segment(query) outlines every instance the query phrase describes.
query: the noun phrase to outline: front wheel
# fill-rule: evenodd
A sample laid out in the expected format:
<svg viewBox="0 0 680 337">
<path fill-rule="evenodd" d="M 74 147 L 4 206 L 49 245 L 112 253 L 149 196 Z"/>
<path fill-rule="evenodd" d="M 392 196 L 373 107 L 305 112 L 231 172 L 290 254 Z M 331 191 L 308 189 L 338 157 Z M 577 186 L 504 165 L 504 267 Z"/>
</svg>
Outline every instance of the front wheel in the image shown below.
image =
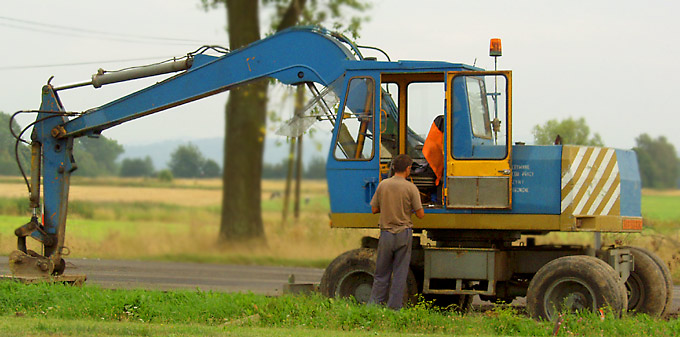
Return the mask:
<svg viewBox="0 0 680 337">
<path fill-rule="evenodd" d="M 359 303 L 364 303 L 368 302 L 371 293 L 376 263 L 376 257 L 377 253 L 375 249 L 362 248 L 349 251 L 342 254 L 332 261 L 326 269 L 322 277 L 319 288 L 321 293 L 329 297 L 354 297 Z M 415 277 L 410 270 L 407 277 L 407 283 L 406 292 L 404 298 L 404 304 L 414 303 L 417 291 L 417 283 Z"/>
<path fill-rule="evenodd" d="M 583 311 L 588 310 L 593 311 L 608 306 L 615 312 L 619 314 L 627 308 L 627 299 L 622 281 L 613 268 L 597 258 L 589 256 L 567 256 L 553 260 L 541 268 L 532 279 L 527 290 L 527 309 L 533 318 L 552 320 L 562 311 Z"/>
</svg>

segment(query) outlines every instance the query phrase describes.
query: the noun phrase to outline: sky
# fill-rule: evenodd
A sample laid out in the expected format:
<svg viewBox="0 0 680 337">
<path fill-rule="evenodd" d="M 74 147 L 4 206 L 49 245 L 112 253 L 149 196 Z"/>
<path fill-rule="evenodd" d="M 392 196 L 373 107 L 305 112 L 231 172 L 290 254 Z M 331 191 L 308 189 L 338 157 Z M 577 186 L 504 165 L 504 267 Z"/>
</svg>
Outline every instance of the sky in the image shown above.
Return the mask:
<svg viewBox="0 0 680 337">
<path fill-rule="evenodd" d="M 366 14 L 371 20 L 363 25 L 357 43 L 379 47 L 387 52 L 393 60 L 425 60 L 472 64 L 493 70 L 493 59 L 488 56 L 489 38 L 502 38 L 503 56 L 498 60 L 500 69 L 513 70 L 513 140 L 533 143 L 532 127 L 552 119 L 585 118 L 592 131 L 600 134 L 607 147 L 632 148 L 638 135 L 646 133 L 653 137 L 664 136 L 680 150 L 680 132 L 675 131 L 680 123 L 676 100 L 680 68 L 674 63 L 680 52 L 680 22 L 677 18 L 680 2 L 655 0 L 643 1 L 567 1 L 521 0 L 510 1 L 376 0 Z M 111 70 L 161 61 L 174 56 L 180 57 L 204 44 L 227 45 L 225 8 L 204 11 L 199 0 L 23 0 L 5 2 L 0 17 L 0 45 L 3 51 L 0 66 L 0 111 L 7 113 L 39 107 L 41 88 L 52 75 L 55 86 L 86 81 L 100 68 Z M 223 137 L 225 93 L 126 123 L 105 131 L 104 135 L 126 145 L 137 145 L 181 138 L 189 139 Z M 62 102 L 68 111 L 81 111 L 101 105 L 159 81 L 155 78 L 110 85 L 97 89 L 86 87 L 59 92 Z M 30 116 L 19 119 L 21 126 L 31 122 Z M 268 14 L 263 14 L 262 24 L 267 25 Z"/>
</svg>

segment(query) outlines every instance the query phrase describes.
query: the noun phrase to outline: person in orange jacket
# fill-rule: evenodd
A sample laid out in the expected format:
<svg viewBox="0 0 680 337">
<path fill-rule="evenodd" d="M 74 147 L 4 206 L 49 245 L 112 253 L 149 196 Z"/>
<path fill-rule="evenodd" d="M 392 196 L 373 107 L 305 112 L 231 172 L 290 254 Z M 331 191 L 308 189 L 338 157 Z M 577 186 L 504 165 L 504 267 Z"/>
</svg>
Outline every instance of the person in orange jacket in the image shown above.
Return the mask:
<svg viewBox="0 0 680 337">
<path fill-rule="evenodd" d="M 434 120 L 430 129 L 427 137 L 423 146 L 422 152 L 430 167 L 436 175 L 435 183 L 436 187 L 440 185 L 442 175 L 445 163 L 444 164 L 443 133 L 444 125 L 445 123 L 443 115 L 439 115 Z"/>
</svg>

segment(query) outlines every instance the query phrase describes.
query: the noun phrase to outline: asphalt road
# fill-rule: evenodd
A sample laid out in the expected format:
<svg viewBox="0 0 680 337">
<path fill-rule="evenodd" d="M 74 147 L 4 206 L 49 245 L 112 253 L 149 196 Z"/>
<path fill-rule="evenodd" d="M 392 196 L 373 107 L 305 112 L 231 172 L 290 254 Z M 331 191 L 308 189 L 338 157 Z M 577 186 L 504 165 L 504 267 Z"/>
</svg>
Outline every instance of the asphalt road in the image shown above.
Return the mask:
<svg viewBox="0 0 680 337">
<path fill-rule="evenodd" d="M 228 265 L 196 263 L 166 262 L 122 260 L 78 259 L 67 259 L 66 275 L 73 275 L 82 274 L 87 275 L 87 284 L 95 284 L 105 288 L 128 289 L 134 288 L 167 290 L 180 289 L 196 289 L 229 292 L 250 292 L 274 296 L 281 294 L 283 284 L 288 282 L 290 275 L 293 274 L 297 283 L 319 283 L 324 269 L 286 267 Z M 0 258 L 0 274 L 9 274 L 7 255 Z"/>
<path fill-rule="evenodd" d="M 290 275 L 294 275 L 295 283 L 319 283 L 324 269 L 292 267 L 253 266 L 168 262 L 86 259 L 67 259 L 67 265 L 66 274 L 87 274 L 87 283 L 99 285 L 104 288 L 129 289 L 135 288 L 168 290 L 179 289 L 195 289 L 230 292 L 250 292 L 274 296 L 281 294 L 283 285 L 288 282 Z M 680 309 L 680 286 L 676 285 L 674 289 L 674 297 L 672 313 L 678 313 Z M 9 274 L 7 257 L 0 257 L 0 274 Z M 513 304 L 522 305 L 524 299 L 517 299 Z M 477 299 L 474 304 L 485 304 Z"/>
</svg>

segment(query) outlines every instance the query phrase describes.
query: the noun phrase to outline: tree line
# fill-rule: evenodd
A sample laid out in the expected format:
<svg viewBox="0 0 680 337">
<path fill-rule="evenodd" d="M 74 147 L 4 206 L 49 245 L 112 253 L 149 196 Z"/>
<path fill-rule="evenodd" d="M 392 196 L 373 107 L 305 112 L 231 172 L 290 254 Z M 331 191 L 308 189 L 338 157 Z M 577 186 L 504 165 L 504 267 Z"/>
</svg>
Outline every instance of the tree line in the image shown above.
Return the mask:
<svg viewBox="0 0 680 337">
<path fill-rule="evenodd" d="M 90 177 L 103 176 L 142 177 L 158 177 L 168 181 L 174 178 L 219 178 L 222 174 L 222 169 L 218 163 L 205 157 L 197 146 L 190 143 L 178 146 L 172 153 L 167 169 L 157 170 L 149 156 L 142 158 L 125 158 L 119 164 L 118 159 L 124 152 L 124 148 L 117 141 L 101 136 L 98 140 L 85 137 L 78 138 L 74 147 L 74 156 L 77 160 L 78 168 L 73 175 Z M 677 188 L 680 182 L 680 164 L 675 147 L 663 136 L 654 138 L 645 133 L 636 138 L 636 146 L 632 149 L 636 152 L 643 187 L 654 188 Z M 545 145 L 558 143 L 576 145 L 605 146 L 598 133 L 592 134 L 584 118 L 576 119 L 568 118 L 560 121 L 551 120 L 542 125 L 535 126 L 533 130 L 535 145 Z M 20 175 L 14 150 L 15 140 L 9 132 L 0 132 L 0 175 Z M 325 179 L 325 159 L 316 156 L 304 169 L 303 177 L 310 179 Z M 278 164 L 263 163 L 261 178 L 280 179 L 287 177 L 287 159 Z M 25 144 L 19 143 L 18 156 L 24 166 L 24 170 L 29 170 L 30 150 Z M 0 125 L 9 125 L 9 115 L 0 112 Z M 18 124 L 14 121 L 12 127 L 17 134 L 20 130 Z"/>
<path fill-rule="evenodd" d="M 680 162 L 675 147 L 669 142 L 665 136 L 660 136 L 655 139 L 644 132 L 635 139 L 636 145 L 633 149 L 636 153 L 641 177 L 642 187 L 660 189 L 680 188 Z M 595 133 L 591 135 L 590 130 L 584 118 L 574 119 L 568 118 L 560 121 L 551 120 L 542 125 L 536 125 L 533 129 L 535 145 L 565 144 L 595 146 L 605 146 L 599 134 Z"/>
<path fill-rule="evenodd" d="M 89 177 L 106 176 L 137 177 L 158 177 L 164 180 L 171 180 L 175 178 L 219 178 L 222 174 L 222 167 L 215 161 L 205 157 L 196 145 L 189 143 L 177 146 L 172 153 L 166 169 L 156 169 L 150 156 L 139 158 L 126 158 L 119 161 L 119 157 L 124 153 L 124 148 L 115 140 L 101 136 L 97 139 L 82 137 L 75 140 L 74 153 L 78 168 L 73 175 Z M 9 132 L 0 132 L 0 175 L 20 175 L 14 150 L 15 140 Z M 325 178 L 325 161 L 321 158 L 314 158 L 304 171 L 304 178 L 321 179 Z M 264 163 L 263 168 L 262 178 L 285 178 L 287 168 L 283 163 L 275 164 Z M 30 170 L 30 148 L 23 143 L 19 143 L 18 150 L 18 156 L 26 173 Z M 9 125 L 10 116 L 0 111 L 0 127 Z M 12 127 L 17 135 L 20 131 L 20 126 L 14 120 Z"/>
</svg>

